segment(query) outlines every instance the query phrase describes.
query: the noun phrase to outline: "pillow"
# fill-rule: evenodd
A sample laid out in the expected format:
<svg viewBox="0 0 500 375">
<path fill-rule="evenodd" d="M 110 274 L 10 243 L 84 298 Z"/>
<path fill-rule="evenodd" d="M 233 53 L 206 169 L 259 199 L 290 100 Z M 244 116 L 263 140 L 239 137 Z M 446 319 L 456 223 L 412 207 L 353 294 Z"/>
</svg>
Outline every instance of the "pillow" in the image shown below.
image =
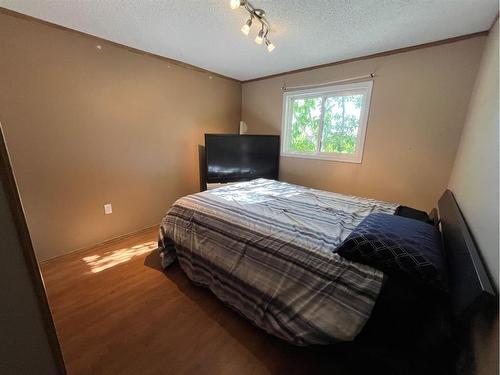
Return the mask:
<svg viewBox="0 0 500 375">
<path fill-rule="evenodd" d="M 399 216 L 381 213 L 375 213 L 369 215 L 363 220 L 337 249 L 338 254 L 349 260 L 368 265 L 380 270 L 390 276 L 403 277 L 442 290 L 446 290 L 444 261 L 442 251 L 440 232 L 433 226 L 429 225 L 424 222 Z"/>
<path fill-rule="evenodd" d="M 406 206 L 399 206 L 396 210 L 395 215 L 413 219 L 428 223 L 432 225 L 436 224 L 434 222 L 429 216 L 426 212 L 422 211 Z"/>
</svg>

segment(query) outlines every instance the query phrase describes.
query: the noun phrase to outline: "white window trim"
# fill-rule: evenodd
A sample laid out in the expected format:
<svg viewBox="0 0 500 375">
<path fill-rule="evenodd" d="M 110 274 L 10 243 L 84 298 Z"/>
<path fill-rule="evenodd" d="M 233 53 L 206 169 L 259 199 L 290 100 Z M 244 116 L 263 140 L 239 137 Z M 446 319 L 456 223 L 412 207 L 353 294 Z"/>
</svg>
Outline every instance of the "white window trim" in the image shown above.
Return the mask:
<svg viewBox="0 0 500 375">
<path fill-rule="evenodd" d="M 371 100 L 373 81 L 368 81 L 349 84 L 335 85 L 325 87 L 292 91 L 283 93 L 282 121 L 281 138 L 281 156 L 286 157 L 327 160 L 343 162 L 360 163 L 362 162 L 366 132 Z M 308 153 L 303 153 L 293 152 L 287 149 L 289 144 L 291 128 L 288 124 L 292 117 L 292 108 L 291 103 L 292 99 L 298 99 L 302 98 L 338 95 L 339 94 L 348 95 L 363 93 L 365 100 L 363 104 L 360 116 L 357 140 L 356 143 L 356 152 L 352 154 L 320 152 Z M 321 122 L 320 126 L 321 130 L 323 125 Z"/>
</svg>

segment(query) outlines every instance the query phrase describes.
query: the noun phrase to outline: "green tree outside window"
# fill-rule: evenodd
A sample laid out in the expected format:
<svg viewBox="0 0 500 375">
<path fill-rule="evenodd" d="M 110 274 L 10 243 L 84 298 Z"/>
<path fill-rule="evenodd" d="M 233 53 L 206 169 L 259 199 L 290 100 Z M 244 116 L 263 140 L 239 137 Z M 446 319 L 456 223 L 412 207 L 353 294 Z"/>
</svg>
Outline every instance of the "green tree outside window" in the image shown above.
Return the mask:
<svg viewBox="0 0 500 375">
<path fill-rule="evenodd" d="M 318 151 L 318 147 L 320 147 L 321 152 L 354 154 L 356 150 L 356 144 L 363 101 L 363 95 L 344 95 L 327 97 L 296 99 L 292 100 L 292 117 L 290 150 L 294 152 L 307 153 L 313 153 Z M 321 117 L 323 117 L 323 125 L 321 130 Z"/>
</svg>

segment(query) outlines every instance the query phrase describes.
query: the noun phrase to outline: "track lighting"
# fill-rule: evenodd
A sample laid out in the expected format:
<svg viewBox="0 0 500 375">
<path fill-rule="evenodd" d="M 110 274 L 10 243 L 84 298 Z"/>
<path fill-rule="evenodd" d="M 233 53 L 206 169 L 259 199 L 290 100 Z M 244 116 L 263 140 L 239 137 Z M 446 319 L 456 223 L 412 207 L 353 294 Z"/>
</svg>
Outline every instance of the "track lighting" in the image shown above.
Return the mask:
<svg viewBox="0 0 500 375">
<path fill-rule="evenodd" d="M 252 17 L 250 17 L 242 27 L 241 30 L 244 35 L 248 35 L 250 30 L 251 24 L 252 26 Z"/>
<path fill-rule="evenodd" d="M 261 24 L 261 28 L 258 34 L 255 38 L 255 42 L 260 45 L 265 41 L 267 48 L 268 52 L 272 52 L 275 48 L 275 45 L 269 40 L 268 35 L 271 30 L 270 24 L 265 17 L 265 11 L 261 9 L 257 9 L 252 6 L 247 0 L 230 0 L 230 6 L 233 10 L 242 7 L 250 14 L 250 17 L 242 27 L 241 32 L 245 35 L 249 35 L 250 31 L 254 18 Z"/>
</svg>

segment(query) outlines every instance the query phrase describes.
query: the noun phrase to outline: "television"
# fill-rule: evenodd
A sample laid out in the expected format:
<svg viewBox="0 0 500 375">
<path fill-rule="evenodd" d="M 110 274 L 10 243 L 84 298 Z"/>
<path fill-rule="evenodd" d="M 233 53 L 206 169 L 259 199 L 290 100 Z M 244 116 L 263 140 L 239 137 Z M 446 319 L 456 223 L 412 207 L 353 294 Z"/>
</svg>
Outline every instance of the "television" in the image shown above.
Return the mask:
<svg viewBox="0 0 500 375">
<path fill-rule="evenodd" d="M 271 135 L 244 135 L 222 134 L 205 134 L 205 144 L 207 172 L 207 183 L 226 183 L 231 182 L 246 181 L 258 178 L 278 179 L 279 167 L 280 145 L 279 136 Z"/>
</svg>

